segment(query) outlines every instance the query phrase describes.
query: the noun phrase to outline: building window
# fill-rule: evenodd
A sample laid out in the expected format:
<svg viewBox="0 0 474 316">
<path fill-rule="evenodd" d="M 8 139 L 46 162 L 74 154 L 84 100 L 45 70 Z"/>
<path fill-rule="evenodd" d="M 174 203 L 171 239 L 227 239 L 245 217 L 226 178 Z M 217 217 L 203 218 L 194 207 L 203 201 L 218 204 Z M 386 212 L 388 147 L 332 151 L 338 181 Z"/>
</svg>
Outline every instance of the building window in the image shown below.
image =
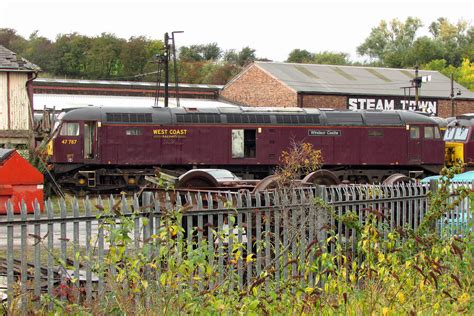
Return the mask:
<svg viewBox="0 0 474 316">
<path fill-rule="evenodd" d="M 434 128 L 431 126 L 425 126 L 424 129 L 424 138 L 427 139 L 433 139 L 434 137 Z"/>
<path fill-rule="evenodd" d="M 126 129 L 126 135 L 129 136 L 138 136 L 142 135 L 142 130 L 138 128 L 128 128 L 130 129 Z"/>
<path fill-rule="evenodd" d="M 61 136 L 78 136 L 79 134 L 79 123 L 74 123 L 66 122 L 68 123 L 63 123 L 60 133 Z"/>
<path fill-rule="evenodd" d="M 412 127 L 414 126 L 410 127 L 410 138 L 413 139 L 419 139 L 420 137 L 420 131 L 419 127 Z"/>
</svg>

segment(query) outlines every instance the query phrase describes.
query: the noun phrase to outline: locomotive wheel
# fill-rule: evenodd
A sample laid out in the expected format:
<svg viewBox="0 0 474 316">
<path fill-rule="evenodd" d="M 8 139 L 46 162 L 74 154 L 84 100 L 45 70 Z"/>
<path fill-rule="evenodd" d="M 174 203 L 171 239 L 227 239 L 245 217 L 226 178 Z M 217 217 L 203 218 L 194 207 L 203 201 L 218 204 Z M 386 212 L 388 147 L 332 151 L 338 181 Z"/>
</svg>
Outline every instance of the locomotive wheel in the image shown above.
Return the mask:
<svg viewBox="0 0 474 316">
<path fill-rule="evenodd" d="M 305 177 L 302 181 L 302 182 L 307 184 L 324 185 L 337 185 L 341 184 L 337 176 L 332 172 L 328 170 L 318 170 L 316 171 L 311 173 L 306 176 Z"/>
<path fill-rule="evenodd" d="M 414 182 L 414 179 L 411 178 L 405 175 L 398 173 L 396 173 L 391 175 L 383 181 L 383 184 L 386 185 L 391 185 L 399 183 L 407 183 Z"/>
<path fill-rule="evenodd" d="M 184 175 L 179 180 L 175 188 L 213 188 L 218 187 L 218 182 L 213 176 L 206 172 L 201 170 L 191 170 Z"/>
<path fill-rule="evenodd" d="M 280 176 L 276 175 L 272 175 L 265 177 L 265 178 L 258 182 L 253 191 L 253 192 L 257 192 L 266 190 L 271 189 L 275 189 L 278 185 L 279 179 L 280 181 Z"/>
</svg>

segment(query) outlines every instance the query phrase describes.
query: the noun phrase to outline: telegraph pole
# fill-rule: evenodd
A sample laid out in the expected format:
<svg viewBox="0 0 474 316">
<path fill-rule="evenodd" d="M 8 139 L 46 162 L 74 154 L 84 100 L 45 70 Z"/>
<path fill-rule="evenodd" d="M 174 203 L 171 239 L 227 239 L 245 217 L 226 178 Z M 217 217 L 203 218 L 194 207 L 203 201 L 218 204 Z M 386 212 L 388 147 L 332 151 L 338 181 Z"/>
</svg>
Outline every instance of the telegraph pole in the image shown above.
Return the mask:
<svg viewBox="0 0 474 316">
<path fill-rule="evenodd" d="M 451 81 L 451 95 L 450 93 L 451 101 L 451 116 L 453 117 L 455 116 L 455 112 L 454 105 L 455 105 L 454 100 L 454 83 L 453 74 L 452 72 L 450 77 Z"/>
<path fill-rule="evenodd" d="M 161 67 L 163 64 L 164 72 L 164 107 L 168 107 L 169 103 L 169 68 L 170 56 L 172 52 L 173 54 L 175 80 L 176 90 L 175 94 L 177 95 L 177 104 L 179 108 L 178 87 L 178 78 L 176 66 L 176 54 L 174 34 L 177 33 L 184 33 L 181 31 L 173 31 L 171 38 L 167 31 L 164 35 L 164 43 L 163 52 L 159 54 L 155 55 L 156 63 L 158 63 L 157 80 L 157 84 L 155 100 L 155 108 L 158 104 L 160 85 L 159 85 L 161 77 Z M 173 42 L 170 45 L 170 39 Z"/>
<path fill-rule="evenodd" d="M 172 34 L 172 39 L 173 61 L 174 73 L 175 89 L 176 101 L 177 107 L 180 107 L 179 92 L 179 83 L 177 70 L 176 51 L 175 38 L 175 34 L 179 33 L 183 33 L 183 31 L 173 31 Z"/>
<path fill-rule="evenodd" d="M 169 36 L 167 32 L 166 32 L 164 36 L 164 70 L 165 74 L 164 101 L 164 107 L 168 107 L 169 91 L 168 87 L 169 85 L 169 51 L 170 53 Z"/>
<path fill-rule="evenodd" d="M 418 63 L 415 67 L 415 96 L 416 110 L 418 110 L 419 96 L 419 84 L 420 86 L 419 79 L 419 68 Z"/>
</svg>

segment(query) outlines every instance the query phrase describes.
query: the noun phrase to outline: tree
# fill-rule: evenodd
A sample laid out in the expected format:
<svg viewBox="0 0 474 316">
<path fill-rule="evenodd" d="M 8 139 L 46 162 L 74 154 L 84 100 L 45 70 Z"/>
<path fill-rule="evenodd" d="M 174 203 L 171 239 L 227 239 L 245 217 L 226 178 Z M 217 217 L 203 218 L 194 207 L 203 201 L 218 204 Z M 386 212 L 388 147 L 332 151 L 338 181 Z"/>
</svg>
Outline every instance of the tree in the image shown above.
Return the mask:
<svg viewBox="0 0 474 316">
<path fill-rule="evenodd" d="M 198 61 L 208 61 L 212 60 L 216 61 L 219 60 L 222 55 L 222 50 L 218 47 L 217 43 L 208 43 L 210 44 L 198 45 L 184 46 L 179 49 L 179 59 L 183 61 L 189 62 Z"/>
<path fill-rule="evenodd" d="M 399 67 L 414 66 L 410 60 L 407 60 L 407 53 L 411 48 L 415 40 L 416 33 L 422 25 L 420 19 L 411 17 L 408 17 L 404 23 L 399 21 L 398 19 L 394 19 L 388 23 L 382 20 L 377 28 L 373 28 L 368 38 L 364 42 L 364 43 L 357 47 L 357 52 L 361 55 L 368 55 L 369 57 L 381 60 L 386 66 L 393 67 Z"/>
<path fill-rule="evenodd" d="M 87 55 L 91 45 L 91 40 L 89 37 L 81 35 L 77 33 L 73 33 L 69 34 L 61 34 L 57 36 L 54 46 L 52 57 L 53 61 L 52 65 L 53 73 L 60 76 L 66 76 L 78 78 L 88 74 L 86 69 L 87 65 Z"/>
<path fill-rule="evenodd" d="M 306 50 L 297 49 L 293 49 L 289 54 L 287 59 L 286 62 L 293 63 L 313 63 L 314 61 L 314 54 Z"/>
<path fill-rule="evenodd" d="M 42 70 L 48 73 L 52 73 L 54 70 L 54 61 L 51 57 L 54 51 L 54 44 L 48 39 L 42 36 L 38 36 L 38 31 L 36 31 L 31 34 L 24 50 L 23 55 L 26 59 L 42 68 Z"/>
<path fill-rule="evenodd" d="M 124 42 L 120 55 L 120 61 L 123 66 L 122 73 L 123 76 L 130 77 L 137 76 L 136 80 L 143 79 L 139 76 L 144 73 L 147 65 L 153 58 L 157 54 L 162 50 L 163 44 L 160 40 L 154 43 L 143 36 L 132 37 L 126 42 Z"/>
<path fill-rule="evenodd" d="M 225 62 L 242 67 L 250 62 L 257 60 L 256 53 L 255 55 L 256 50 L 247 46 L 243 48 L 238 52 L 234 49 L 227 50 L 224 54 L 223 59 Z"/>
<path fill-rule="evenodd" d="M 107 33 L 103 33 L 99 36 L 91 39 L 91 46 L 87 56 L 87 73 L 90 78 L 99 79 L 111 79 L 112 77 L 120 75 L 123 66 L 120 59 L 121 51 L 123 46 L 124 40 L 116 37 L 115 34 Z"/>
<path fill-rule="evenodd" d="M 224 61 L 231 64 L 238 65 L 239 57 L 238 53 L 234 50 L 236 49 L 230 49 L 225 52 L 223 58 Z"/>
<path fill-rule="evenodd" d="M 461 20 L 456 24 L 452 24 L 445 18 L 440 18 L 430 25 L 429 29 L 434 38 L 443 48 L 445 52 L 443 58 L 447 60 L 450 65 L 460 66 L 464 58 L 473 59 L 474 57 L 474 27 L 469 27 L 466 21 Z"/>
<path fill-rule="evenodd" d="M 459 67 L 465 58 L 472 60 L 474 59 L 474 28 L 466 22 L 462 20 L 455 24 L 450 23 L 446 18 L 440 18 L 436 21 L 430 24 L 429 29 L 432 37 L 426 36 L 416 38 L 416 34 L 418 30 L 422 25 L 419 19 L 410 17 L 403 23 L 395 19 L 388 23 L 382 20 L 378 26 L 372 29 L 371 33 L 357 49 L 357 51 L 360 55 L 364 55 L 381 62 L 382 66 L 395 67 L 412 67 L 418 64 L 427 64 L 432 60 L 445 59 L 448 65 Z"/>
<path fill-rule="evenodd" d="M 382 20 L 376 28 L 372 28 L 370 35 L 365 39 L 364 43 L 357 47 L 357 52 L 361 55 L 367 55 L 371 58 L 379 59 L 383 59 L 385 47 L 387 46 L 389 39 L 389 33 L 388 26 L 386 21 Z"/>
<path fill-rule="evenodd" d="M 320 53 L 316 53 L 313 58 L 313 63 L 318 64 L 343 65 L 347 65 L 350 64 L 349 57 L 350 56 L 346 53 L 338 52 L 333 52 L 325 51 Z"/>
<path fill-rule="evenodd" d="M 192 45 L 190 46 L 184 46 L 180 47 L 179 52 L 179 60 L 187 62 L 200 61 L 204 60 L 201 54 L 202 49 L 201 45 Z"/>
<path fill-rule="evenodd" d="M 207 64 L 203 61 L 188 62 L 180 60 L 177 68 L 179 69 L 179 77 L 182 83 L 183 82 L 194 84 L 202 83 L 203 78 L 205 75 L 203 74 L 204 70 L 204 65 Z"/>
<path fill-rule="evenodd" d="M 240 72 L 241 68 L 233 64 L 228 63 L 224 63 L 217 66 L 211 74 L 210 73 L 208 79 L 207 77 L 207 82 L 211 84 L 217 84 L 222 85 L 226 84 L 229 80 Z"/>
<path fill-rule="evenodd" d="M 458 76 L 456 77 L 456 81 L 472 91 L 474 91 L 474 63 L 469 60 L 470 59 L 464 59 L 460 67 L 459 66 Z"/>
<path fill-rule="evenodd" d="M 464 59 L 460 67 L 455 67 L 452 65 L 448 65 L 446 60 L 442 59 L 433 60 L 426 64 L 422 65 L 422 69 L 431 70 L 435 70 L 440 72 L 449 78 L 453 73 L 454 80 L 468 89 L 474 92 L 474 64 L 468 59 Z"/>
<path fill-rule="evenodd" d="M 255 54 L 256 50 L 247 46 L 243 48 L 242 49 L 238 54 L 238 64 L 241 66 L 243 66 L 255 60 L 256 59 L 256 55 Z"/>
<path fill-rule="evenodd" d="M 443 72 L 447 65 L 447 63 L 445 59 L 434 59 L 436 60 L 432 60 L 427 63 L 422 65 L 421 68 L 427 70 L 433 70 Z"/>
<path fill-rule="evenodd" d="M 26 46 L 27 42 L 27 40 L 21 36 L 17 34 L 16 30 L 9 28 L 0 28 L 0 45 L 1 45 L 10 50 L 16 53 L 21 55 L 23 52 Z"/>
<path fill-rule="evenodd" d="M 218 46 L 216 42 L 207 44 L 201 46 L 201 53 L 204 60 L 213 60 L 215 61 L 219 59 L 222 55 L 222 51 Z"/>
</svg>

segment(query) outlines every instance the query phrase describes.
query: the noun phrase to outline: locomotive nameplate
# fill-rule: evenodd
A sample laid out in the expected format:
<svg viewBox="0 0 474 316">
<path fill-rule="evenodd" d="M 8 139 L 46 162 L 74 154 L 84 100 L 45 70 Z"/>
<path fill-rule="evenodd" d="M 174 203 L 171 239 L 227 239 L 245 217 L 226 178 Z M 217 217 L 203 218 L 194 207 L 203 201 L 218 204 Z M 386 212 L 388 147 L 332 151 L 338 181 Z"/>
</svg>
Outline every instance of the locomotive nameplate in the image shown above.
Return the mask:
<svg viewBox="0 0 474 316">
<path fill-rule="evenodd" d="M 308 130 L 308 136 L 341 136 L 341 131 L 339 130 Z"/>
<path fill-rule="evenodd" d="M 153 137 L 156 138 L 179 138 L 186 137 L 188 130 L 186 129 L 154 129 L 153 132 Z"/>
</svg>

